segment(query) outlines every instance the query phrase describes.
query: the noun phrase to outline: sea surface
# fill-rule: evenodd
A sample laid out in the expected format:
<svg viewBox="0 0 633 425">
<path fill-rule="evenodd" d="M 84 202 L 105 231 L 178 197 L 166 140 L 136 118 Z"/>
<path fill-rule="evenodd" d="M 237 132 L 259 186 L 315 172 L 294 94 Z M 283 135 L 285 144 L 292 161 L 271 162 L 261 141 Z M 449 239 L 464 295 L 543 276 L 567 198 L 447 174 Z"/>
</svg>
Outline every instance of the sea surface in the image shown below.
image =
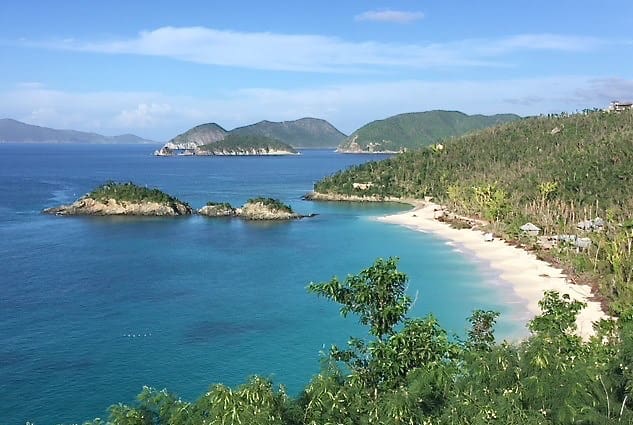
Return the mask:
<svg viewBox="0 0 633 425">
<path fill-rule="evenodd" d="M 353 274 L 372 264 L 377 257 L 399 256 L 399 268 L 410 276 L 408 292 L 416 300 L 410 316 L 423 316 L 432 311 L 452 334 L 463 335 L 472 309 L 493 309 L 503 313 L 498 333 L 501 337 L 524 333 L 525 309 L 507 287 L 484 265 L 432 235 L 374 221 L 375 217 L 411 208 L 400 204 L 317 203 L 301 200 L 317 180 L 340 169 L 385 156 L 340 155 L 329 151 L 303 151 L 299 157 L 189 157 L 157 158 L 150 155 L 155 146 L 35 145 L 0 144 L 0 425 L 75 423 L 107 415 L 107 406 L 119 402 L 132 403 L 144 385 L 167 389 L 192 401 L 217 381 L 235 387 L 255 373 L 271 378 L 295 396 L 319 370 L 320 358 L 332 343 L 343 345 L 349 337 L 366 335 L 354 317 L 341 318 L 337 305 L 307 293 L 306 284 Z M 159 188 L 199 208 L 210 200 L 240 205 L 253 196 L 277 197 L 302 214 L 316 213 L 317 217 L 284 223 L 245 222 L 237 219 L 59 217 L 40 214 L 43 208 L 71 202 L 108 180 L 127 181 Z"/>
</svg>

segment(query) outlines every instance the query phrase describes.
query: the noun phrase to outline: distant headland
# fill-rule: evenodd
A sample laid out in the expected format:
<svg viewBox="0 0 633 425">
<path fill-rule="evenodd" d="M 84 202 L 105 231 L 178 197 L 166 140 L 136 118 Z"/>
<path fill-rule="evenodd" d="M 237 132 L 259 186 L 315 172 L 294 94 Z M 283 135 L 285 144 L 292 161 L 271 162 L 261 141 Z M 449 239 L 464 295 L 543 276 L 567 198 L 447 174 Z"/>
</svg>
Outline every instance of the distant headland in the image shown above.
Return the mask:
<svg viewBox="0 0 633 425">
<path fill-rule="evenodd" d="M 114 136 L 105 136 L 100 134 L 67 129 L 56 129 L 28 124 L 23 122 L 8 118 L 0 119 L 0 142 L 39 143 L 73 143 L 96 144 L 154 144 L 157 142 L 131 134 L 126 134 Z"/>
</svg>

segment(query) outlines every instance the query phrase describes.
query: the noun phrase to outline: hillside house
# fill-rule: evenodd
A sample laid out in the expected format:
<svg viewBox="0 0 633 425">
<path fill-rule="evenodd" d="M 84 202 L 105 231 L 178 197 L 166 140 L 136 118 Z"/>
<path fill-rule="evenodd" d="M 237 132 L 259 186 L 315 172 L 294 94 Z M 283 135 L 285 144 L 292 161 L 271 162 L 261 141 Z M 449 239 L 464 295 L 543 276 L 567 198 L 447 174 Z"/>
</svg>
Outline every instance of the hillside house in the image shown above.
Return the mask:
<svg viewBox="0 0 633 425">
<path fill-rule="evenodd" d="M 354 189 L 361 190 L 367 190 L 374 186 L 372 182 L 362 183 L 353 182 L 352 185 Z"/>
<path fill-rule="evenodd" d="M 607 109 L 608 112 L 620 112 L 628 110 L 633 110 L 633 104 L 632 102 L 628 102 L 612 101 Z"/>
</svg>

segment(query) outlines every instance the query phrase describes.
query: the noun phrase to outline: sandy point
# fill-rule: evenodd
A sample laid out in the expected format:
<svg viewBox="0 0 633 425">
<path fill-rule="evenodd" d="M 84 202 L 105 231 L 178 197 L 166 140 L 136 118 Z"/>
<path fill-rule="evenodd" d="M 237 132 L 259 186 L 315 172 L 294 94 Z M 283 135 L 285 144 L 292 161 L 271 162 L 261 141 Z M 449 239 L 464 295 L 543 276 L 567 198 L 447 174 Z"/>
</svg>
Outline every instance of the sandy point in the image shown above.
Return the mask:
<svg viewBox="0 0 633 425">
<path fill-rule="evenodd" d="M 538 303 L 545 291 L 555 290 L 562 294 L 568 294 L 572 300 L 577 300 L 587 304 L 577 318 L 578 333 L 583 339 L 587 339 L 594 334 L 593 323 L 603 319 L 609 318 L 602 310 L 599 302 L 591 300 L 591 291 L 589 286 L 575 284 L 569 281 L 563 271 L 544 261 L 540 260 L 532 253 L 511 245 L 500 239 L 486 240 L 484 232 L 474 229 L 456 229 L 436 219 L 441 206 L 433 203 L 420 203 L 412 210 L 398 214 L 379 217 L 377 221 L 401 225 L 414 230 L 431 233 L 456 244 L 475 257 L 487 263 L 491 269 L 498 273 L 502 281 L 510 285 L 515 293 L 526 305 L 533 317 L 541 312 Z"/>
</svg>

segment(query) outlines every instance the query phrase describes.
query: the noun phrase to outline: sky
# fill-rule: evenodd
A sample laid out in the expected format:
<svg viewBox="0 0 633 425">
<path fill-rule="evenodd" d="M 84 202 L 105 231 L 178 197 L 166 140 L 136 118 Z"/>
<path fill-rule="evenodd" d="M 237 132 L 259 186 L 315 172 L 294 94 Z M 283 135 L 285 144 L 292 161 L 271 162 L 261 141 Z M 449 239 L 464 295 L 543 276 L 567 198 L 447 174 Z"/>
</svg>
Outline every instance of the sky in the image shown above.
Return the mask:
<svg viewBox="0 0 633 425">
<path fill-rule="evenodd" d="M 0 118 L 12 118 L 35 125 L 91 131 L 107 135 L 131 133 L 163 142 L 199 123 L 216 122 L 227 130 L 263 120 L 280 121 L 309 117 L 324 118 L 347 135 L 368 122 L 401 113 L 438 109 L 457 110 L 470 114 L 516 113 L 523 116 L 606 107 L 611 100 L 633 101 L 633 2 L 616 0 L 450 1 L 377 1 L 373 0 L 269 1 L 117 1 L 57 1 L 1 0 L 0 5 Z"/>
</svg>

